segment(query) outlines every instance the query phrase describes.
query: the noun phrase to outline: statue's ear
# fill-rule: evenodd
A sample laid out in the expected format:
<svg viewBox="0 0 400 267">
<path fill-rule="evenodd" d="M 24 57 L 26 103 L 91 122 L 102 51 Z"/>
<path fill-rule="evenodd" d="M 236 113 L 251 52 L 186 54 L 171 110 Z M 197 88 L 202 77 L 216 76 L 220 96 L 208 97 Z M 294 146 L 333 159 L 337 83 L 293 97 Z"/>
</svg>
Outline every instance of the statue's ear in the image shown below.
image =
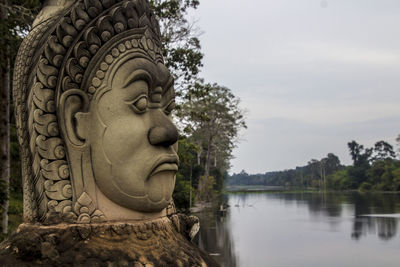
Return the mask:
<svg viewBox="0 0 400 267">
<path fill-rule="evenodd" d="M 65 92 L 61 95 L 59 107 L 59 116 L 60 126 L 62 130 L 64 135 L 65 141 L 73 145 L 77 146 L 81 146 L 85 145 L 85 140 L 87 137 L 89 126 L 88 115 L 89 117 L 88 109 L 89 111 L 89 101 L 88 97 L 84 91 L 77 89 L 70 89 Z"/>
</svg>

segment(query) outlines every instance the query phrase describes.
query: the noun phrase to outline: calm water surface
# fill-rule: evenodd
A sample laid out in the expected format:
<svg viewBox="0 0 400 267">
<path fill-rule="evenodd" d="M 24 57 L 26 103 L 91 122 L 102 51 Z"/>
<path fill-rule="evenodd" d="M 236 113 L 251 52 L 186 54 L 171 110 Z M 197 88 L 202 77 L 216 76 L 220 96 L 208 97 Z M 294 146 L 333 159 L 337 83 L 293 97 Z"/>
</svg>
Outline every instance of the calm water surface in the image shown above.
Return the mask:
<svg viewBox="0 0 400 267">
<path fill-rule="evenodd" d="M 201 226 L 200 232 L 197 237 L 199 246 L 208 252 L 223 266 L 252 266 L 308 266 L 326 266 L 339 267 L 346 266 L 381 267 L 400 266 L 400 238 L 398 231 L 400 216 L 400 194 L 361 194 L 355 193 L 259 193 L 231 194 L 226 197 L 230 207 L 228 211 L 223 217 L 211 211 L 195 214 L 200 218 Z"/>
</svg>

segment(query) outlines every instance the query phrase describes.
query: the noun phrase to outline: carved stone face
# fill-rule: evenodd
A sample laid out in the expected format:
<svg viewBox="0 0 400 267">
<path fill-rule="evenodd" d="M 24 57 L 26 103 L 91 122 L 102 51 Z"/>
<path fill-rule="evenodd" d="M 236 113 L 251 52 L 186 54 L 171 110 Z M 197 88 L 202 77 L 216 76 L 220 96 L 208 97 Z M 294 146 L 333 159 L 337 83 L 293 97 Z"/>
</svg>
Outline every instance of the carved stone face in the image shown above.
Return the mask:
<svg viewBox="0 0 400 267">
<path fill-rule="evenodd" d="M 105 86 L 91 101 L 88 121 L 78 123 L 90 123 L 85 139 L 90 147 L 93 171 L 96 184 L 103 194 L 113 202 L 130 209 L 145 212 L 157 212 L 167 207 L 171 200 L 175 182 L 175 176 L 178 169 L 177 142 L 178 135 L 177 130 L 173 124 L 170 114 L 174 106 L 174 97 L 173 80 L 167 68 L 161 63 L 157 64 L 144 58 L 132 58 L 115 67 L 110 75 L 104 79 Z"/>
</svg>

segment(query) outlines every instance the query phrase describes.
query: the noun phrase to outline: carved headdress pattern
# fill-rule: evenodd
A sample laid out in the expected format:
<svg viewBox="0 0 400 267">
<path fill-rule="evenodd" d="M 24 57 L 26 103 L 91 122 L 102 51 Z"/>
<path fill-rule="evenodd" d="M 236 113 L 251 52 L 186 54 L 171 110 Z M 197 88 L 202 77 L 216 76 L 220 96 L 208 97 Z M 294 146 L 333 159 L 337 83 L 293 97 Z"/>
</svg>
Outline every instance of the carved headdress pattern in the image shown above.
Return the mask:
<svg viewBox="0 0 400 267">
<path fill-rule="evenodd" d="M 74 195 L 70 168 L 68 164 L 66 148 L 61 133 L 58 114 L 59 97 L 70 90 L 80 90 L 90 98 L 97 90 L 107 70 L 115 59 L 132 50 L 157 62 L 162 62 L 162 56 L 159 25 L 146 0 L 79 0 L 61 9 L 51 17 L 43 20 L 35 26 L 20 47 L 15 66 L 13 92 L 19 139 L 21 147 L 24 200 L 24 220 L 29 221 L 50 222 L 53 214 L 61 214 L 64 221 L 79 222 L 102 221 L 104 217 L 84 191 L 81 195 Z"/>
</svg>

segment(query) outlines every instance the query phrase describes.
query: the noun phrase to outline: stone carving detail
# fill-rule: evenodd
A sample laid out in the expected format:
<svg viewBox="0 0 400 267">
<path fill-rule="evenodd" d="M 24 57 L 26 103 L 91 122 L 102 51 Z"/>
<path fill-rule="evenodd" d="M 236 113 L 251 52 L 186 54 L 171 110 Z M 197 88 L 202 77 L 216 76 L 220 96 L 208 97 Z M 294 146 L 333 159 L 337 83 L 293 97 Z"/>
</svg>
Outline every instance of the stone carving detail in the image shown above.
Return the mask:
<svg viewBox="0 0 400 267">
<path fill-rule="evenodd" d="M 118 44 L 117 47 L 113 48 L 109 54 L 105 55 L 104 60 L 100 64 L 99 70 L 97 70 L 96 75 L 92 80 L 92 85 L 88 89 L 88 93 L 92 95 L 95 93 L 97 88 L 101 85 L 102 81 L 105 76 L 105 71 L 107 71 L 109 67 L 114 61 L 116 59 L 124 55 L 124 53 L 129 53 L 131 50 L 138 49 L 146 51 L 149 56 L 154 60 L 158 60 L 162 62 L 161 50 L 158 46 L 154 44 L 152 40 L 143 36 L 139 39 L 134 39 L 128 40 L 123 43 Z"/>
<path fill-rule="evenodd" d="M 0 247 L 0 261 L 4 266 L 17 265 L 53 266 L 58 265 L 167 266 L 218 266 L 215 262 L 190 242 L 199 229 L 199 220 L 192 216 L 188 217 L 176 213 L 172 197 L 179 160 L 177 153 L 178 132 L 172 121 L 171 112 L 174 107 L 174 97 L 173 78 L 163 62 L 159 26 L 146 0 L 46 0 L 42 10 L 34 21 L 32 30 L 23 42 L 18 53 L 14 70 L 13 93 L 18 134 L 21 150 L 24 199 L 24 223 Z"/>
<path fill-rule="evenodd" d="M 43 12 L 34 28 L 22 44 L 16 61 L 14 79 L 14 94 L 19 140 L 22 147 L 24 196 L 24 216 L 26 221 L 46 222 L 55 213 L 61 217 L 80 222 L 97 222 L 106 220 L 104 214 L 98 209 L 84 188 L 79 189 L 83 192 L 75 192 L 71 178 L 71 167 L 67 158 L 65 143 L 61 134 L 58 116 L 59 100 L 64 93 L 73 90 L 80 90 L 84 93 L 88 93 L 89 97 L 95 93 L 111 63 L 129 50 L 136 49 L 143 51 L 155 62 L 162 62 L 159 27 L 155 17 L 148 7 L 148 2 L 144 0 L 80 0 L 66 2 L 65 6 L 57 6 L 48 18 Z M 92 60 L 97 61 L 101 58 L 101 63 L 97 67 L 94 77 L 88 77 L 92 71 L 88 68 Z M 122 43 L 117 40 L 131 36 Z M 74 142 L 78 146 L 82 144 Z M 110 47 L 117 43 L 115 47 Z"/>
<path fill-rule="evenodd" d="M 78 199 L 74 206 L 74 212 L 80 216 L 76 219 L 78 223 L 88 223 L 92 222 L 97 223 L 101 222 L 106 221 L 106 219 L 104 215 L 100 210 L 96 209 L 96 208 L 92 200 L 86 192 L 84 192 Z"/>
<path fill-rule="evenodd" d="M 215 261 L 211 259 L 203 252 L 199 250 L 182 235 L 178 231 L 175 226 L 168 218 L 166 217 L 148 221 L 121 223 L 81 224 L 68 224 L 45 226 L 40 226 L 29 224 L 21 224 L 13 237 L 0 245 L 0 260 L 6 266 L 73 266 L 77 265 L 86 266 L 187 266 L 206 267 L 219 266 Z"/>
</svg>

